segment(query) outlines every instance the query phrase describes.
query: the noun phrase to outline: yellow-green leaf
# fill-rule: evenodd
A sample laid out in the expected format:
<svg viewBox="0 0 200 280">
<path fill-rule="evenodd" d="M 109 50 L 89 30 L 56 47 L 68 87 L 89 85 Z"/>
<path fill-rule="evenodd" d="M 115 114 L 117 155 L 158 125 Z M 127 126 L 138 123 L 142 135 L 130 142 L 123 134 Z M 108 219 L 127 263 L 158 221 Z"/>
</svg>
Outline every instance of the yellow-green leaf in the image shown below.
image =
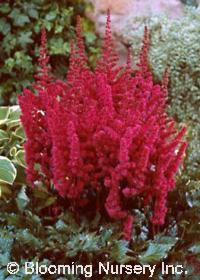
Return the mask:
<svg viewBox="0 0 200 280">
<path fill-rule="evenodd" d="M 5 124 L 8 118 L 10 112 L 10 108 L 8 107 L 0 107 L 0 125 Z"/>
<path fill-rule="evenodd" d="M 12 162 L 7 158 L 3 156 L 0 156 L 0 182 L 2 183 L 6 183 L 12 185 L 16 177 L 17 171 L 16 173 L 16 169 Z"/>
<path fill-rule="evenodd" d="M 25 137 L 24 130 L 21 126 L 16 129 L 14 134 L 19 138 L 23 139 L 24 141 Z"/>
<path fill-rule="evenodd" d="M 0 129 L 0 141 L 8 140 L 9 138 L 9 137 L 8 133 L 3 130 Z"/>
<path fill-rule="evenodd" d="M 11 106 L 10 109 L 10 113 L 8 119 L 7 124 L 9 128 L 15 127 L 15 126 L 20 124 L 20 107 L 17 105 L 13 105 L 15 106 Z"/>
<path fill-rule="evenodd" d="M 20 150 L 15 154 L 15 158 L 18 164 L 23 167 L 26 167 L 25 157 L 25 153 L 24 150 Z"/>
<path fill-rule="evenodd" d="M 15 146 L 11 148 L 10 151 L 10 156 L 15 157 L 17 152 L 17 148 Z"/>
</svg>

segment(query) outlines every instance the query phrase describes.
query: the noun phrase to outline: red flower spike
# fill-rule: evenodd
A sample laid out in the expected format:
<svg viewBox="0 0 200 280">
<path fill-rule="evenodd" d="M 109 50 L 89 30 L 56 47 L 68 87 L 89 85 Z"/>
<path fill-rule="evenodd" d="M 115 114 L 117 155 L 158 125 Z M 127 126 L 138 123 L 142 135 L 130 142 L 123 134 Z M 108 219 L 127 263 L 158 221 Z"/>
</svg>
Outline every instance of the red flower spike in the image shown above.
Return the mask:
<svg viewBox="0 0 200 280">
<path fill-rule="evenodd" d="M 130 241 L 132 233 L 133 221 L 134 221 L 133 216 L 128 216 L 125 220 L 124 224 L 124 228 L 123 232 L 124 238 L 125 240 Z"/>
<path fill-rule="evenodd" d="M 87 62 L 87 58 L 85 52 L 85 47 L 82 35 L 81 18 L 80 16 L 77 16 L 77 24 L 76 29 L 77 39 L 78 53 L 80 57 L 81 61 L 83 64 L 83 66 L 86 66 Z"/>
<path fill-rule="evenodd" d="M 35 82 L 33 86 L 36 90 L 39 90 L 44 88 L 49 84 L 51 83 L 53 78 L 50 76 L 50 72 L 51 68 L 49 64 L 49 57 L 47 53 L 47 49 L 46 46 L 47 42 L 46 37 L 46 32 L 45 28 L 42 28 L 41 33 L 41 39 L 40 54 L 38 60 L 38 64 L 39 68 L 37 72 L 34 77 L 35 77 Z"/>
<path fill-rule="evenodd" d="M 127 63 L 126 66 L 127 64 L 127 69 L 131 71 L 132 59 L 131 53 L 131 49 L 129 46 L 127 56 Z"/>
<path fill-rule="evenodd" d="M 166 68 L 163 75 L 162 85 L 163 89 L 165 92 L 165 93 L 166 98 L 168 94 L 168 90 L 169 76 L 169 67 L 166 67 Z"/>
<path fill-rule="evenodd" d="M 37 88 L 40 92 L 36 95 L 29 90 L 24 90 L 24 94 L 18 98 L 22 113 L 21 119 L 25 130 L 27 140 L 25 146 L 27 166 L 27 178 L 31 185 L 35 186 L 37 181 L 48 182 L 49 185 L 53 185 L 58 194 L 68 201 L 69 207 L 78 212 L 89 205 L 93 205 L 93 210 L 106 210 L 110 219 L 121 220 L 124 226 L 123 233 L 124 239 L 130 240 L 132 232 L 133 216 L 126 200 L 138 196 L 143 197 L 145 204 L 153 204 L 153 212 L 152 223 L 160 225 L 164 223 L 167 210 L 167 195 L 175 186 L 175 176 L 183 159 L 187 144 L 183 139 L 186 132 L 186 127 L 177 132 L 174 120 L 167 116 L 166 109 L 168 75 L 165 71 L 162 85 L 155 84 L 148 63 L 149 37 L 147 27 L 145 27 L 143 45 L 140 54 L 140 62 L 137 69 L 131 69 L 130 53 L 128 57 L 128 63 L 123 67 L 118 67 L 116 61 L 117 57 L 113 47 L 110 26 L 110 13 L 108 13 L 105 38 L 102 57 L 98 63 L 94 72 L 88 68 L 81 31 L 80 17 L 77 22 L 77 47 L 71 42 L 70 66 L 67 76 L 67 82 L 61 81 L 54 81 L 49 78 L 48 58 L 46 52 L 46 36 L 43 30 L 42 35 L 42 44 L 39 62 L 41 69 L 37 78 Z"/>
<path fill-rule="evenodd" d="M 140 61 L 138 65 L 139 66 L 141 67 L 141 72 L 142 70 L 143 75 L 147 73 L 145 72 L 148 72 L 149 68 L 148 64 L 148 60 L 149 44 L 149 35 L 148 30 L 146 25 L 144 28 L 144 34 L 142 47 L 140 53 Z"/>
<path fill-rule="evenodd" d="M 70 43 L 70 49 L 69 66 L 68 71 L 66 77 L 66 78 L 68 82 L 68 84 L 73 85 L 74 79 L 76 77 L 75 73 L 77 73 L 76 61 L 75 56 L 75 44 L 73 40 Z"/>
<path fill-rule="evenodd" d="M 105 35 L 102 53 L 102 58 L 97 65 L 96 71 L 103 72 L 107 74 L 109 79 L 113 80 L 113 71 L 115 76 L 117 70 L 118 72 L 119 70 L 119 65 L 117 68 L 118 57 L 117 53 L 115 51 L 114 45 L 113 43 L 111 31 L 111 26 L 110 11 L 109 9 L 107 15 L 107 19 L 106 26 Z"/>
</svg>

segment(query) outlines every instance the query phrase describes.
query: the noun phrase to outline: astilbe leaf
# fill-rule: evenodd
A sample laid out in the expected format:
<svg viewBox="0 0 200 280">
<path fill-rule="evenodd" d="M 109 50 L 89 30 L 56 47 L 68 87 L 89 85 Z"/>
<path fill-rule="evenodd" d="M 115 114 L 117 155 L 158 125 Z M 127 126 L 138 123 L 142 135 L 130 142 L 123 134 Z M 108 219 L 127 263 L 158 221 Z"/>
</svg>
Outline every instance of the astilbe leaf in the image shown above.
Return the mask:
<svg viewBox="0 0 200 280">
<path fill-rule="evenodd" d="M 182 128 L 179 133 L 175 127 L 174 120 L 168 117 L 166 113 L 167 83 L 167 70 L 164 76 L 162 85 L 154 83 L 152 74 L 148 66 L 149 37 L 147 28 L 145 28 L 143 44 L 140 55 L 140 61 L 136 69 L 131 69 L 131 58 L 129 53 L 126 66 L 122 67 L 117 66 L 117 57 L 113 48 L 110 26 L 110 14 L 108 14 L 106 27 L 106 31 L 102 57 L 97 64 L 96 71 L 89 70 L 81 33 L 80 18 L 78 18 L 77 33 L 77 47 L 73 41 L 71 47 L 70 67 L 67 76 L 67 81 L 53 80 L 49 73 L 48 62 L 43 34 L 41 56 L 39 62 L 41 69 L 39 79 L 36 75 L 36 93 L 26 89 L 19 99 L 22 114 L 21 118 L 27 138 L 25 146 L 27 167 L 27 178 L 33 187 L 41 180 L 48 186 L 52 183 L 60 196 L 67 199 L 72 210 L 77 211 L 91 203 L 97 211 L 106 211 L 111 219 L 122 220 L 124 227 L 124 239 L 131 239 L 132 224 L 134 219 L 130 209 L 126 205 L 128 200 L 136 196 L 142 196 L 145 203 L 154 203 L 154 213 L 151 223 L 163 225 L 167 210 L 167 195 L 175 186 L 175 175 L 181 163 L 187 144 L 183 139 L 186 129 Z"/>
</svg>

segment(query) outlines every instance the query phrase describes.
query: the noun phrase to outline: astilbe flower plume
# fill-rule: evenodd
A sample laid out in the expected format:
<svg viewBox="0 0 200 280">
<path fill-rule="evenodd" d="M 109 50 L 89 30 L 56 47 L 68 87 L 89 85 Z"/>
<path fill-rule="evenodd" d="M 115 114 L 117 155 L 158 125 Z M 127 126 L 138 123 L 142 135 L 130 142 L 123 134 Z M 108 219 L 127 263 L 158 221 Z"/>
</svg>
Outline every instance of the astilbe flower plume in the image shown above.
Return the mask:
<svg viewBox="0 0 200 280">
<path fill-rule="evenodd" d="M 41 54 L 39 61 L 41 70 L 36 76 L 34 86 L 35 92 L 25 89 L 23 94 L 19 98 L 19 102 L 22 112 L 21 118 L 27 138 L 25 146 L 27 167 L 27 179 L 33 187 L 40 180 L 48 184 L 52 183 L 58 194 L 67 200 L 76 209 L 86 206 L 95 196 L 96 208 L 100 210 L 104 209 L 111 219 L 121 220 L 124 225 L 124 239 L 130 239 L 134 218 L 131 212 L 126 206 L 126 201 L 136 196 L 142 196 L 145 204 L 154 203 L 154 213 L 151 220 L 153 224 L 163 225 L 168 207 L 166 205 L 168 192 L 175 188 L 175 176 L 183 157 L 187 144 L 183 139 L 186 129 L 177 130 L 173 119 L 167 116 L 166 111 L 167 85 L 168 76 L 166 70 L 162 85 L 155 84 L 148 63 L 149 35 L 146 27 L 140 55 L 140 61 L 135 70 L 131 68 L 130 52 L 125 67 L 117 66 L 117 55 L 114 50 L 111 34 L 110 23 L 110 17 L 108 13 L 105 37 L 102 54 L 95 71 L 91 71 L 88 66 L 81 31 L 80 18 L 78 18 L 77 31 L 77 45 L 72 41 L 70 63 L 66 81 L 53 80 L 50 75 L 45 45 L 45 34 L 43 30 Z"/>
</svg>

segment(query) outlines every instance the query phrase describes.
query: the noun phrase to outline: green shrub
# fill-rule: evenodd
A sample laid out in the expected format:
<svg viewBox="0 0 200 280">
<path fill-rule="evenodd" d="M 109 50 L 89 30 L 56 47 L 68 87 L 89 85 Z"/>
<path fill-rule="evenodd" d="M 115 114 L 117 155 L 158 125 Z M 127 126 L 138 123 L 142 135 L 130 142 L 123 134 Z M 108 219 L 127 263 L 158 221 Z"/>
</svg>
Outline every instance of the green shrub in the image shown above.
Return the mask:
<svg viewBox="0 0 200 280">
<path fill-rule="evenodd" d="M 40 32 L 42 25 L 48 30 L 48 36 L 49 48 L 51 56 L 51 65 L 58 77 L 62 77 L 66 72 L 66 67 L 68 59 L 69 49 L 69 41 L 74 38 L 74 28 L 77 14 L 83 15 L 85 10 L 86 6 L 83 0 L 64 0 L 60 1 L 44 0 L 36 0 L 30 1 L 26 0 L 18 1 L 9 1 L 7 0 L 0 4 L 0 37 L 1 41 L 0 52 L 0 104 L 3 105 L 15 104 L 16 100 L 16 94 L 21 92 L 22 87 L 26 87 L 31 83 L 34 70 L 34 63 L 36 59 L 35 53 L 38 54 L 38 47 L 40 43 Z M 85 34 L 87 49 L 91 56 L 91 64 L 98 51 L 95 47 L 97 39 L 93 32 L 93 26 L 88 20 L 84 19 L 83 22 Z"/>
<path fill-rule="evenodd" d="M 182 3 L 188 5 L 197 7 L 197 4 L 198 6 L 197 0 L 181 0 Z"/>
<path fill-rule="evenodd" d="M 200 155 L 200 121 L 199 123 L 200 115 L 200 43 L 199 45 L 200 35 L 199 31 L 200 27 L 200 9 L 190 8 L 186 12 L 184 17 L 176 20 L 171 20 L 166 17 L 139 18 L 132 22 L 129 27 L 126 27 L 125 32 L 132 44 L 134 55 L 135 58 L 140 47 L 144 26 L 144 21 L 150 31 L 151 43 L 149 59 L 150 57 L 150 65 L 153 71 L 156 80 L 161 81 L 165 69 L 168 64 L 169 68 L 170 74 L 169 89 L 169 105 L 168 110 L 178 121 L 186 123 L 190 131 L 189 136 L 190 144 L 188 150 L 188 162 L 186 163 L 188 172 L 192 178 L 199 178 L 200 176 L 199 170 L 200 162 L 199 163 Z M 130 32 L 133 22 L 139 26 L 139 28 Z"/>
</svg>

